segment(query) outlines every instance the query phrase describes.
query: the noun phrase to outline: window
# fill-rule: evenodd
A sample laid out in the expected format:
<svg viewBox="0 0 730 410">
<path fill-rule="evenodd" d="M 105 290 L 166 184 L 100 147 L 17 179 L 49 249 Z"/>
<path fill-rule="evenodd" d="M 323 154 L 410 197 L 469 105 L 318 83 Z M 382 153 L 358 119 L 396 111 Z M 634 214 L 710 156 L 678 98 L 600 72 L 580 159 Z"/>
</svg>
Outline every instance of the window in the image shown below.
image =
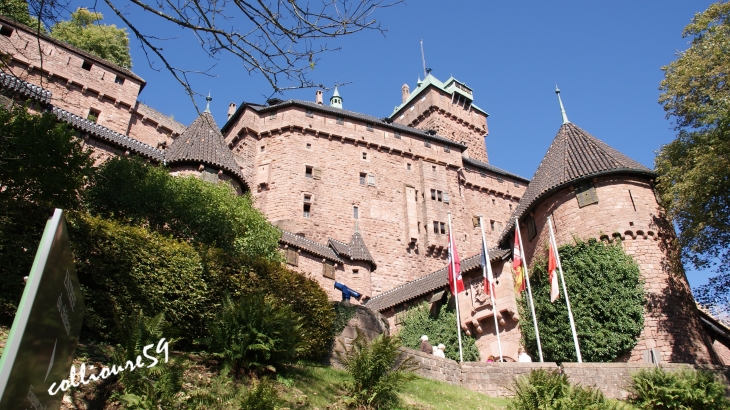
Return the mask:
<svg viewBox="0 0 730 410">
<path fill-rule="evenodd" d="M 450 203 L 450 198 L 448 193 L 444 192 L 442 194 L 443 202 L 446 203 Z"/>
<path fill-rule="evenodd" d="M 448 146 L 444 146 L 444 152 L 446 153 L 450 153 L 450 148 Z"/>
<path fill-rule="evenodd" d="M 306 149 L 308 149 L 308 150 L 312 148 L 311 143 L 306 143 Z"/>
<path fill-rule="evenodd" d="M 323 276 L 330 279 L 335 279 L 335 268 L 333 263 L 329 261 L 327 261 L 323 263 Z"/>
<path fill-rule="evenodd" d="M 409 163 L 407 163 L 407 170 L 409 170 L 410 172 L 411 168 L 411 164 Z"/>
<path fill-rule="evenodd" d="M 486 173 L 484 172 L 480 172 L 480 176 L 483 178 L 486 178 Z"/>
<path fill-rule="evenodd" d="M 3 25 L 1 26 L 0 27 L 0 35 L 7 37 L 10 37 L 14 31 L 13 28 Z"/>
<path fill-rule="evenodd" d="M 439 222 L 437 221 L 433 221 L 433 228 L 434 234 L 438 234 L 439 232 Z"/>
<path fill-rule="evenodd" d="M 509 204 L 509 208 L 511 212 L 513 207 L 512 205 L 513 204 Z"/>
<path fill-rule="evenodd" d="M 363 152 L 362 155 L 362 159 L 365 160 L 367 159 L 367 153 Z"/>
<path fill-rule="evenodd" d="M 536 228 L 535 221 L 533 216 L 528 216 L 527 220 L 526 221 L 527 225 L 528 239 L 530 241 L 536 237 Z"/>
<path fill-rule="evenodd" d="M 298 252 L 294 249 L 288 248 L 285 250 L 286 262 L 288 264 L 294 266 L 298 266 Z"/>
<path fill-rule="evenodd" d="M 265 146 L 260 146 L 260 152 L 265 152 Z"/>
<path fill-rule="evenodd" d="M 492 220 L 491 219 L 490 224 L 491 231 L 495 231 L 495 221 Z"/>
<path fill-rule="evenodd" d="M 440 222 L 440 233 L 442 234 L 446 234 L 446 224 L 444 222 Z"/>
<path fill-rule="evenodd" d="M 307 178 L 311 178 L 314 176 L 312 175 L 313 167 L 311 166 L 305 166 L 305 177 Z"/>
<path fill-rule="evenodd" d="M 497 181 L 500 183 L 502 183 L 504 181 L 503 178 L 499 177 L 497 177 Z"/>
<path fill-rule="evenodd" d="M 514 186 L 516 187 L 520 187 L 519 183 L 518 182 L 514 182 Z"/>
<path fill-rule="evenodd" d="M 594 184 L 592 181 L 587 181 L 578 185 L 575 189 L 575 194 L 580 208 L 591 204 L 598 203 L 598 200 Z"/>
<path fill-rule="evenodd" d="M 355 219 L 359 219 L 359 210 L 358 206 L 354 206 L 353 209 L 353 218 Z"/>
<path fill-rule="evenodd" d="M 496 200 L 494 199 L 492 199 L 492 205 L 496 205 Z"/>
<path fill-rule="evenodd" d="M 368 185 L 373 186 L 375 185 L 375 175 L 371 174 L 369 174 L 368 177 Z"/>
<path fill-rule="evenodd" d="M 436 166 L 432 166 L 432 171 L 435 172 L 436 172 Z"/>
<path fill-rule="evenodd" d="M 431 198 L 432 200 L 436 200 L 436 190 L 432 189 L 431 190 Z"/>
<path fill-rule="evenodd" d="M 313 111 L 310 109 L 306 109 L 305 114 L 306 117 L 313 118 Z"/>
<path fill-rule="evenodd" d="M 93 65 L 91 62 L 84 60 L 81 67 L 85 70 L 90 71 Z"/>
<path fill-rule="evenodd" d="M 341 125 L 345 124 L 344 123 L 344 118 L 342 117 L 336 117 L 336 124 Z"/>
<path fill-rule="evenodd" d="M 478 216 L 473 216 L 472 219 L 473 227 L 479 227 L 480 223 L 480 217 Z"/>
<path fill-rule="evenodd" d="M 431 146 L 431 143 L 427 141 L 424 141 L 424 146 L 428 148 L 432 147 Z"/>
<path fill-rule="evenodd" d="M 322 176 L 322 170 L 319 168 L 313 168 L 312 171 L 312 175 L 313 179 L 317 180 L 321 180 Z"/>
<path fill-rule="evenodd" d="M 370 132 L 373 132 L 374 130 L 374 125 L 371 123 L 367 123 L 366 126 L 366 130 Z"/>
<path fill-rule="evenodd" d="M 394 138 L 399 139 L 401 139 L 401 133 L 399 131 L 395 131 L 394 134 Z"/>
<path fill-rule="evenodd" d="M 352 269 L 352 273 L 353 275 L 357 275 L 359 273 L 359 269 Z"/>
<path fill-rule="evenodd" d="M 365 173 L 360 173 L 359 176 L 360 183 L 361 185 L 365 185 L 366 183 L 367 174 Z"/>
<path fill-rule="evenodd" d="M 433 222 L 433 228 L 434 234 L 446 234 L 446 225 L 444 222 L 434 221 Z"/>
<path fill-rule="evenodd" d="M 93 109 L 90 109 L 88 114 L 86 119 L 92 122 L 97 123 L 99 117 L 101 112 L 98 110 L 91 108 Z"/>
<path fill-rule="evenodd" d="M 437 201 L 441 202 L 442 200 L 442 191 L 437 191 Z"/>
<path fill-rule="evenodd" d="M 275 119 L 277 116 L 277 111 L 275 110 L 270 112 L 269 119 Z"/>
<path fill-rule="evenodd" d="M 123 85 L 125 81 L 125 78 L 118 75 L 115 78 L 115 83 L 121 85 Z"/>
<path fill-rule="evenodd" d="M 311 195 L 304 194 L 303 205 L 303 216 L 306 218 L 310 217 L 311 207 Z"/>
</svg>

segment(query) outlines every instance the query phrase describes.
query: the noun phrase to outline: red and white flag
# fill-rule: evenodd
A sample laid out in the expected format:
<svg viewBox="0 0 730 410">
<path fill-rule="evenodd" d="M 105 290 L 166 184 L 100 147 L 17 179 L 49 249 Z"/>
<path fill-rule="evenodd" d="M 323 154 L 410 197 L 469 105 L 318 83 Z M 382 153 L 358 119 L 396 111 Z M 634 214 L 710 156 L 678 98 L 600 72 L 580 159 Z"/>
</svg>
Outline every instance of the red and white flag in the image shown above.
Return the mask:
<svg viewBox="0 0 730 410">
<path fill-rule="evenodd" d="M 550 294 L 551 302 L 554 302 L 559 296 L 559 292 L 557 275 L 556 268 L 557 268 L 556 255 L 557 249 L 554 249 L 552 243 L 550 243 L 549 250 L 548 271 L 549 275 L 550 287 Z"/>
<path fill-rule="evenodd" d="M 464 291 L 464 284 L 462 278 L 460 266 L 460 260 L 453 240 L 453 236 L 451 232 L 449 232 L 449 257 L 448 274 L 449 286 L 452 294 L 460 293 Z M 455 293 L 454 286 L 454 282 L 456 282 L 456 291 Z M 456 280 L 453 279 L 456 277 Z"/>
<path fill-rule="evenodd" d="M 516 227 L 515 232 L 515 238 L 513 250 L 513 270 L 515 274 L 515 293 L 519 293 L 525 290 L 526 286 L 526 281 L 525 279 L 523 262 L 521 256 L 520 244 L 519 237 L 519 233 Z"/>
<path fill-rule="evenodd" d="M 482 246 L 482 251 L 481 260 L 482 264 L 486 269 L 486 275 L 484 283 L 485 289 L 485 293 L 489 296 L 496 298 L 495 282 L 491 266 L 489 263 L 488 252 L 486 244 L 483 239 Z"/>
</svg>

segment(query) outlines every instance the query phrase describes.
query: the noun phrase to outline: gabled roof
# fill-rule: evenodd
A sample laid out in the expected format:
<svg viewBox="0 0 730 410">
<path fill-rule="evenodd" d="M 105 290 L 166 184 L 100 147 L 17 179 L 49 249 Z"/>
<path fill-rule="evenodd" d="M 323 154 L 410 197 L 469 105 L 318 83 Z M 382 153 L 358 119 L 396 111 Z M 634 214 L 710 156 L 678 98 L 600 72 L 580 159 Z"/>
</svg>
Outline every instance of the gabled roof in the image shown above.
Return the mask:
<svg viewBox="0 0 730 410">
<path fill-rule="evenodd" d="M 231 173 L 243 181 L 240 167 L 236 162 L 231 151 L 225 141 L 213 117 L 210 112 L 205 111 L 176 139 L 165 152 L 165 159 L 168 164 L 184 162 L 185 163 L 200 163 L 212 165 Z"/>
<path fill-rule="evenodd" d="M 36 29 L 27 26 L 10 19 L 4 16 L 0 16 L 0 25 L 6 25 L 21 29 L 31 35 L 36 36 L 46 41 L 67 49 L 70 51 L 79 55 L 86 59 L 91 60 L 98 64 L 102 65 L 141 83 L 140 92 L 146 86 L 146 81 L 128 69 L 119 66 L 90 53 L 64 42 L 42 33 L 37 33 Z"/>
<path fill-rule="evenodd" d="M 400 111 L 419 95 L 429 87 L 433 87 L 447 94 L 452 95 L 455 93 L 461 94 L 473 101 L 473 95 L 469 93 L 465 93 L 456 86 L 457 83 L 462 86 L 468 88 L 465 84 L 457 80 L 452 75 L 446 82 L 442 82 L 429 73 L 423 80 L 418 82 L 416 88 L 411 93 L 406 101 L 395 107 L 393 112 L 390 116 L 390 118 L 394 118 Z M 489 114 L 472 103 L 471 108 L 488 116 Z"/>
<path fill-rule="evenodd" d="M 531 209 L 538 199 L 559 189 L 581 180 L 601 175 L 617 173 L 633 173 L 652 177 L 657 176 L 654 172 L 611 147 L 574 124 L 568 122 L 562 125 L 539 166 L 499 240 L 500 243 L 506 237 L 513 226 L 514 217 L 520 218 Z"/>
<path fill-rule="evenodd" d="M 432 273 L 383 293 L 370 299 L 365 305 L 373 310 L 381 312 L 386 309 L 427 294 L 431 292 L 448 286 L 448 279 L 447 266 Z M 478 268 L 482 268 L 481 257 L 481 253 L 462 260 L 461 261 L 461 270 L 463 274 Z M 501 259 L 510 254 L 511 249 L 495 248 L 489 249 L 489 255 L 490 263 Z"/>
<path fill-rule="evenodd" d="M 50 104 L 52 95 L 51 91 L 46 90 L 43 88 L 20 79 L 12 75 L 0 72 L 0 88 L 8 89 L 18 93 L 24 96 L 45 104 Z"/>
<path fill-rule="evenodd" d="M 236 122 L 245 109 L 249 108 L 258 113 L 262 113 L 290 106 L 297 106 L 310 109 L 328 114 L 357 120 L 373 124 L 396 131 L 404 132 L 430 141 L 449 145 L 453 147 L 458 148 L 462 151 L 466 149 L 466 145 L 451 140 L 442 136 L 428 134 L 426 131 L 391 122 L 390 120 L 371 116 L 347 110 L 319 104 L 307 101 L 292 99 L 268 106 L 252 103 L 243 102 L 222 128 L 220 132 L 227 133 Z"/>
<path fill-rule="evenodd" d="M 489 171 L 516 179 L 526 184 L 530 183 L 530 180 L 515 174 L 509 172 L 502 169 L 481 161 L 475 159 L 469 158 L 462 158 L 464 164 L 477 168 Z"/>
<path fill-rule="evenodd" d="M 286 231 L 282 231 L 282 235 L 280 239 L 280 242 L 297 248 L 317 256 L 339 263 L 344 264 L 343 260 L 339 258 L 335 252 L 329 247 Z"/>
<path fill-rule="evenodd" d="M 361 235 L 359 232 L 355 232 L 352 236 L 349 245 L 329 237 L 328 244 L 340 257 L 344 256 L 354 261 L 363 261 L 368 262 L 373 266 L 373 271 L 377 269 L 377 266 L 372 256 L 367 248 Z"/>
</svg>

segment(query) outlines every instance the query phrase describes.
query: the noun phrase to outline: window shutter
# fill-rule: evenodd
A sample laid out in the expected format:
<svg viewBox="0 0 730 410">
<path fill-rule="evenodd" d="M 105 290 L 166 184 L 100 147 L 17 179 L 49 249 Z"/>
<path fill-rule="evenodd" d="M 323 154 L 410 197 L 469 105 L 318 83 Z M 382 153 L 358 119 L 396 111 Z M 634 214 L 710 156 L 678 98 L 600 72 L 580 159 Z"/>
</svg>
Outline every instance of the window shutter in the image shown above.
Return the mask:
<svg viewBox="0 0 730 410">
<path fill-rule="evenodd" d="M 536 237 L 536 227 L 534 217 L 530 216 L 528 216 L 527 220 L 527 224 L 528 238 L 530 241 Z"/>
<path fill-rule="evenodd" d="M 578 185 L 575 189 L 575 194 L 580 208 L 591 204 L 598 203 L 598 200 L 596 192 L 595 187 L 592 181 L 588 181 Z"/>
<path fill-rule="evenodd" d="M 443 202 L 446 203 L 450 203 L 449 193 L 443 192 L 442 196 L 443 198 Z"/>
<path fill-rule="evenodd" d="M 374 186 L 375 184 L 375 175 L 370 174 L 369 176 L 368 174 L 368 185 Z"/>
<path fill-rule="evenodd" d="M 327 261 L 323 263 L 323 276 L 334 280 L 335 278 L 335 270 L 334 266 L 331 262 Z"/>
<path fill-rule="evenodd" d="M 290 248 L 286 250 L 286 258 L 287 264 L 294 266 L 298 266 L 298 252 L 294 249 Z"/>
<path fill-rule="evenodd" d="M 473 227 L 479 227 L 480 223 L 480 220 L 478 216 L 473 216 L 472 219 Z"/>
<path fill-rule="evenodd" d="M 320 180 L 321 180 L 322 172 L 323 171 L 319 168 L 313 168 L 312 173 L 312 175 L 313 179 Z"/>
</svg>

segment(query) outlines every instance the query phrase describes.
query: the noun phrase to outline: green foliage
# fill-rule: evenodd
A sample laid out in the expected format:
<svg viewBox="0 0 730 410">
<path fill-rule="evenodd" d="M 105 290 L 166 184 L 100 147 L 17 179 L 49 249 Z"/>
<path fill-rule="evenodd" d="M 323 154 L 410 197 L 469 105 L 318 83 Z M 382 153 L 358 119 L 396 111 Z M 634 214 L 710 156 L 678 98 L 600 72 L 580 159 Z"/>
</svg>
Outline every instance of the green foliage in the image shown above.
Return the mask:
<svg viewBox="0 0 730 410">
<path fill-rule="evenodd" d="M 79 194 L 85 179 L 92 171 L 92 161 L 80 142 L 66 126 L 58 123 L 53 114 L 31 115 L 24 106 L 16 106 L 9 110 L 0 106 L 0 259 L 4 260 L 0 267 L 0 322 L 9 323 L 15 314 L 24 286 L 22 279 L 30 270 L 47 218 L 51 216 L 54 208 L 75 209 L 79 207 Z"/>
<path fill-rule="evenodd" d="M 419 306 L 408 311 L 403 321 L 402 326 L 398 334 L 404 346 L 414 349 L 419 351 L 421 342 L 420 338 L 424 334 L 428 336 L 430 341 L 434 346 L 440 343 L 445 345 L 445 356 L 450 359 L 459 361 L 459 353 L 458 336 L 456 328 L 456 315 L 454 309 L 446 304 L 441 306 L 436 316 L 431 316 L 428 303 L 424 303 Z M 463 361 L 480 361 L 480 355 L 475 343 L 475 339 L 462 333 Z"/>
<path fill-rule="evenodd" d="M 166 364 L 163 357 L 158 357 L 159 362 L 153 367 L 147 367 L 149 359 L 143 359 L 144 366 L 131 371 L 126 369 L 119 374 L 119 382 L 124 393 L 119 395 L 119 399 L 126 404 L 126 409 L 153 410 L 161 408 L 170 408 L 175 399 L 176 394 L 182 389 L 182 382 L 184 367 L 178 359 L 174 359 Z M 165 324 L 164 317 L 162 313 L 152 318 L 145 317 L 141 310 L 138 315 L 129 316 L 126 321 L 120 325 L 123 336 L 122 344 L 118 346 L 113 355 L 113 360 L 118 366 L 130 361 L 135 364 L 136 358 L 141 355 L 145 346 L 150 345 L 156 346 L 165 336 L 163 329 Z M 154 356 L 157 352 L 153 349 L 148 353 Z"/>
<path fill-rule="evenodd" d="M 251 195 L 238 196 L 228 183 L 213 184 L 194 177 L 175 177 L 170 175 L 167 169 L 149 165 L 138 159 L 118 157 L 105 162 L 99 169 L 86 193 L 86 200 L 90 211 L 103 217 L 117 219 L 127 224 L 148 226 L 152 230 L 184 240 L 189 240 L 216 247 L 249 259 L 264 258 L 279 261 L 278 242 L 280 231 L 268 222 L 263 214 L 254 207 Z"/>
<path fill-rule="evenodd" d="M 26 0 L 5 0 L 0 3 L 0 14 L 27 26 L 32 26 L 32 21 L 29 12 L 28 4 Z"/>
<path fill-rule="evenodd" d="M 132 64 L 129 46 L 129 38 L 126 29 L 118 28 L 114 25 L 102 25 L 97 23 L 103 19 L 102 13 L 92 12 L 85 8 L 78 8 L 71 16 L 71 20 L 60 22 L 51 27 L 51 36 L 75 46 L 121 67 L 131 69 Z"/>
<path fill-rule="evenodd" d="M 400 342 L 397 338 L 382 334 L 378 336 L 369 343 L 359 330 L 349 349 L 344 346 L 345 350 L 344 354 L 337 352 L 338 357 L 345 369 L 352 377 L 352 381 L 345 382 L 344 386 L 349 395 L 347 403 L 352 406 L 366 406 L 373 409 L 390 408 L 398 403 L 397 393 L 403 388 L 406 383 L 416 378 L 412 371 L 418 368 L 410 356 L 398 364 Z"/>
<path fill-rule="evenodd" d="M 675 140 L 661 148 L 655 160 L 655 168 L 659 176 L 657 180 L 657 192 L 668 215 L 679 228 L 679 243 L 682 248 L 682 259 L 699 270 L 715 267 L 721 275 L 699 291 L 704 301 L 726 300 L 730 293 L 730 249 L 727 245 L 730 241 L 730 198 L 727 194 L 730 184 L 730 89 L 730 3 L 723 1 L 710 5 L 703 13 L 697 13 L 683 32 L 683 37 L 692 37 L 690 48 L 679 54 L 677 59 L 663 69 L 666 75 L 659 88 L 663 91 L 659 99 L 669 117 L 675 121 L 680 134 Z M 730 306 L 725 302 L 725 312 L 730 311 Z"/>
<path fill-rule="evenodd" d="M 191 245 L 138 227 L 125 226 L 102 218 L 79 214 L 69 219 L 69 234 L 76 261 L 76 266 L 87 308 L 82 337 L 100 340 L 120 341 L 124 335 L 118 331 L 114 318 L 126 323 L 140 309 L 146 312 L 164 313 L 170 325 L 188 339 L 202 336 L 203 327 L 213 294 L 199 254 Z"/>
<path fill-rule="evenodd" d="M 252 389 L 248 391 L 241 403 L 240 410 L 278 410 L 283 402 L 279 397 L 274 385 L 267 379 L 263 379 L 259 381 L 255 379 Z"/>
<path fill-rule="evenodd" d="M 717 410 L 730 408 L 730 401 L 725 396 L 725 385 L 719 381 L 713 373 L 708 371 L 683 370 L 674 372 L 670 372 L 660 368 L 649 370 L 642 370 L 632 376 L 632 382 L 630 388 L 630 402 L 641 409 L 663 410 L 678 409 L 687 410 L 692 409 Z"/>
<path fill-rule="evenodd" d="M 607 244 L 593 240 L 561 246 L 559 251 L 579 341 L 583 362 L 610 362 L 627 353 L 636 345 L 637 339 L 643 329 L 643 307 L 645 303 L 645 295 L 638 265 L 623 250 L 620 244 Z M 530 277 L 543 354 L 546 361 L 566 362 L 577 362 L 562 286 L 560 298 L 554 303 L 550 303 L 547 264 L 546 259 L 537 259 L 530 269 Z M 528 305 L 527 296 L 520 298 L 520 327 L 526 348 L 535 357 L 538 353 L 532 318 Z"/>
<path fill-rule="evenodd" d="M 262 294 L 250 294 L 236 301 L 227 296 L 215 318 L 209 326 L 210 336 L 209 342 L 211 350 L 219 354 L 224 360 L 224 374 L 231 372 L 236 376 L 240 376 L 244 370 L 260 374 L 267 371 L 274 372 L 291 363 L 302 350 L 305 341 L 302 336 L 300 316 L 294 313 L 290 305 L 277 301 L 273 297 Z"/>
<path fill-rule="evenodd" d="M 533 371 L 525 377 L 520 377 L 513 382 L 512 389 L 514 397 L 509 405 L 510 410 L 532 410 L 536 409 L 547 410 L 605 410 L 621 408 L 618 403 L 611 403 L 605 398 L 600 390 L 578 385 L 571 385 L 566 375 L 541 369 Z"/>
</svg>

